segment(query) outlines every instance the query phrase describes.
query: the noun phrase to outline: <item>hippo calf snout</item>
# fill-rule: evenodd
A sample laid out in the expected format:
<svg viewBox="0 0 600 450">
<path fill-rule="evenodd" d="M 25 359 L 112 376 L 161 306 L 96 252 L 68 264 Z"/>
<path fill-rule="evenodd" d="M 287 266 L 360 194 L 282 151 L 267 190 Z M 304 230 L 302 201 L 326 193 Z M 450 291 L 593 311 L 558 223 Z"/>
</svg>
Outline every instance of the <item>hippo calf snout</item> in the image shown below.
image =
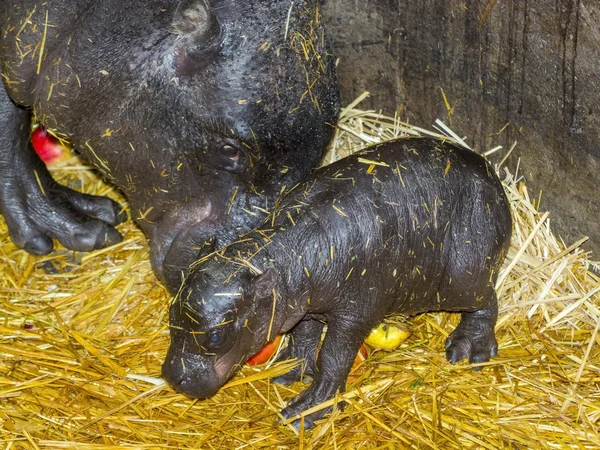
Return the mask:
<svg viewBox="0 0 600 450">
<path fill-rule="evenodd" d="M 202 399 L 210 397 L 216 393 L 222 383 L 211 364 L 203 357 L 199 355 L 184 353 L 169 352 L 165 361 L 162 367 L 162 373 L 164 380 L 177 391 L 189 397 Z"/>
</svg>

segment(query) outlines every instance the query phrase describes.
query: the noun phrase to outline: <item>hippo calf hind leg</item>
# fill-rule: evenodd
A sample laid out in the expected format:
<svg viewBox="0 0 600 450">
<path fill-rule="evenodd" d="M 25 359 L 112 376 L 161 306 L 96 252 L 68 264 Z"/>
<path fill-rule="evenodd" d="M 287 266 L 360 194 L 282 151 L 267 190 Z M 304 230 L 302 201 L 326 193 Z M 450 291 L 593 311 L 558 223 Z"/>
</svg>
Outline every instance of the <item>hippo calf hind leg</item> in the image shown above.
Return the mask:
<svg viewBox="0 0 600 450">
<path fill-rule="evenodd" d="M 287 347 L 283 350 L 277 358 L 277 361 L 283 361 L 291 359 L 298 359 L 303 362 L 286 373 L 271 380 L 274 382 L 283 385 L 290 385 L 297 381 L 303 380 L 304 375 L 314 377 L 316 362 L 316 353 L 324 325 L 322 322 L 312 319 L 307 319 L 301 321 L 292 329 Z"/>
<path fill-rule="evenodd" d="M 471 363 L 487 362 L 492 357 L 496 356 L 498 348 L 494 330 L 498 314 L 498 310 L 496 294 L 492 291 L 489 295 L 494 298 L 489 307 L 473 312 L 463 312 L 460 323 L 447 339 L 446 344 L 446 358 L 453 364 L 465 358 Z M 476 367 L 472 369 L 477 371 L 482 369 L 482 367 Z"/>
<path fill-rule="evenodd" d="M 3 84 L 0 81 L 0 181 L 0 213 L 6 221 L 12 241 L 19 247 L 34 255 L 46 255 L 54 249 L 52 239 L 57 239 L 66 247 L 73 250 L 86 251 L 105 247 L 121 241 L 121 235 L 112 227 L 124 220 L 124 214 L 120 213 L 121 207 L 110 199 L 78 193 L 56 183 L 41 160 L 35 153 L 30 141 L 30 112 L 18 107 L 10 100 Z"/>
<path fill-rule="evenodd" d="M 345 383 L 360 346 L 375 323 L 365 323 L 351 322 L 337 318 L 336 320 L 327 320 L 328 329 L 318 356 L 314 377 L 311 385 L 290 403 L 281 413 L 287 420 L 307 409 L 331 399 L 339 391 L 345 391 Z M 314 425 L 314 421 L 318 420 L 331 411 L 330 407 L 304 417 L 304 428 L 308 429 Z M 292 422 L 297 429 L 301 426 L 301 419 Z"/>
</svg>

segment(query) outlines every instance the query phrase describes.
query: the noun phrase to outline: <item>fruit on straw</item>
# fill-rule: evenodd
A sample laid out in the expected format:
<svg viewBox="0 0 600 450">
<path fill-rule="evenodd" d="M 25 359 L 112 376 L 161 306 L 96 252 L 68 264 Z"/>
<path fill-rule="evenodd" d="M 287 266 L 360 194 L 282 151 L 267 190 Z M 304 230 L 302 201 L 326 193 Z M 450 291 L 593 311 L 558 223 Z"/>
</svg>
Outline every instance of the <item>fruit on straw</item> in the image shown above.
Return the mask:
<svg viewBox="0 0 600 450">
<path fill-rule="evenodd" d="M 359 364 L 365 361 L 368 357 L 368 353 L 367 349 L 364 344 L 362 344 L 355 358 L 354 362 L 354 366 Z"/>
<path fill-rule="evenodd" d="M 277 335 L 273 340 L 269 342 L 258 352 L 252 356 L 247 360 L 247 363 L 252 366 L 258 365 L 268 361 L 278 348 L 282 338 L 282 335 Z"/>
<path fill-rule="evenodd" d="M 367 344 L 374 348 L 385 349 L 394 349 L 401 345 L 410 335 L 411 333 L 393 325 L 383 323 L 372 329 L 365 341 Z"/>
<path fill-rule="evenodd" d="M 36 152 L 47 165 L 60 161 L 69 155 L 69 149 L 62 144 L 60 140 L 50 134 L 45 128 L 39 125 L 32 131 L 31 138 L 32 144 Z"/>
</svg>

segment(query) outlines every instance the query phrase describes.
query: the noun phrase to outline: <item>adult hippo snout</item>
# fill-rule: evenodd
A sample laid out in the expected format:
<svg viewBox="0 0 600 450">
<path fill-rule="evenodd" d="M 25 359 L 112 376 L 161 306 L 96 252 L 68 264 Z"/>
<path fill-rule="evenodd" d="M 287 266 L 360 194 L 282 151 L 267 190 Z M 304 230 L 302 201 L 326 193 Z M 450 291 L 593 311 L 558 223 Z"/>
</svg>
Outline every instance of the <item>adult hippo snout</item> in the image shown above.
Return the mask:
<svg viewBox="0 0 600 450">
<path fill-rule="evenodd" d="M 151 223 L 145 227 L 149 242 L 151 264 L 156 275 L 165 283 L 167 275 L 174 270 L 186 269 L 193 260 L 194 254 L 192 248 L 196 241 L 192 238 L 199 235 L 199 231 L 211 216 L 212 204 L 208 198 L 203 201 L 196 200 L 186 204 L 179 204 L 174 206 Z M 170 253 L 171 257 L 167 261 L 167 268 L 165 268 L 165 261 Z M 207 233 L 214 230 L 207 229 Z"/>
<path fill-rule="evenodd" d="M 273 204 L 274 196 L 248 194 L 242 187 L 234 189 L 230 199 L 219 201 L 219 197 L 213 197 L 202 200 L 192 200 L 187 203 L 174 205 L 151 224 L 144 227 L 149 241 L 151 262 L 154 272 L 173 295 L 178 291 L 183 280 L 187 275 L 189 267 L 202 256 L 232 243 L 240 235 L 253 229 L 261 224 L 265 217 L 265 213 Z M 237 211 L 234 215 L 233 210 Z"/>
</svg>

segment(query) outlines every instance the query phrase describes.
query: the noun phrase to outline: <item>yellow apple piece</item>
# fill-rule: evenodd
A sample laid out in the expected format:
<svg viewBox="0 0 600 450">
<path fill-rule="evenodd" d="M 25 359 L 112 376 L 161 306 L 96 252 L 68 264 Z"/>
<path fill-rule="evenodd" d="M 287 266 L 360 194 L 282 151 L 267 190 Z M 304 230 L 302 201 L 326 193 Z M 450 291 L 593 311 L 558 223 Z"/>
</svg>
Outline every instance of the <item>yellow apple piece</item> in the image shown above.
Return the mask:
<svg viewBox="0 0 600 450">
<path fill-rule="evenodd" d="M 410 332 L 393 325 L 383 323 L 372 329 L 365 341 L 368 345 L 374 348 L 385 349 L 391 350 L 400 346 L 411 334 Z"/>
</svg>

